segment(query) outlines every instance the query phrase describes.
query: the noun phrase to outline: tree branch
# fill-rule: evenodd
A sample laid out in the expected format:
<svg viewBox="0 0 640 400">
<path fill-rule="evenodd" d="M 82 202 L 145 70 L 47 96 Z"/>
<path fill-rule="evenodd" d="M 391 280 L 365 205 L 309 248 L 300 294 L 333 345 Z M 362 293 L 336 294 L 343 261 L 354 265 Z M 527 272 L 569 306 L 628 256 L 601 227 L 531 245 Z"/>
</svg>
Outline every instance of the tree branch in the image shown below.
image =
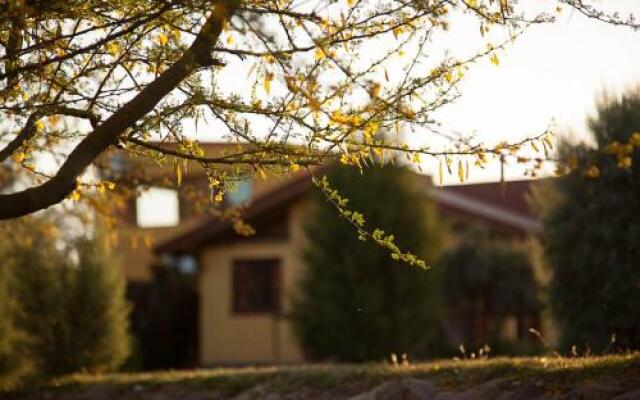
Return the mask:
<svg viewBox="0 0 640 400">
<path fill-rule="evenodd" d="M 35 134 L 36 130 L 35 124 L 42 114 L 35 112 L 29 116 L 25 125 L 18 135 L 3 148 L 0 152 L 0 163 L 7 159 L 10 155 L 26 141 L 30 139 Z"/>
<path fill-rule="evenodd" d="M 199 68 L 211 65 L 214 61 L 210 52 L 218 38 L 226 22 L 239 6 L 240 0 L 221 0 L 216 5 L 197 37 L 181 58 L 137 95 L 84 138 L 72 151 L 55 176 L 41 185 L 11 194 L 0 195 L 0 220 L 19 217 L 48 207 L 60 202 L 76 188 L 78 178 L 97 157 L 111 145 L 115 144 L 121 134 L 131 127 L 142 117 L 152 110 L 160 100 L 169 93 L 184 79 Z"/>
<path fill-rule="evenodd" d="M 36 122 L 40 119 L 45 116 L 58 114 L 88 119 L 94 128 L 97 126 L 98 122 L 97 116 L 91 112 L 86 110 L 64 107 L 55 107 L 48 109 L 39 109 L 29 116 L 25 125 L 18 135 L 12 140 L 2 149 L 0 151 L 0 163 L 7 159 L 10 155 L 26 141 L 32 138 L 36 132 Z"/>
<path fill-rule="evenodd" d="M 0 79 L 5 79 L 6 77 L 9 81 L 17 77 L 22 73 L 40 69 L 50 64 L 64 61 L 85 53 L 100 47 L 107 43 L 134 31 L 139 27 L 148 22 L 161 15 L 169 9 L 171 5 L 166 5 L 161 10 L 133 23 L 128 27 L 122 29 L 87 46 L 70 51 L 62 55 L 57 56 L 35 63 L 28 64 L 8 70 L 3 73 L 0 73 Z"/>
<path fill-rule="evenodd" d="M 321 154 L 310 154 L 282 153 L 295 159 L 294 160 L 274 157 L 269 160 L 254 154 L 264 151 L 260 149 L 249 150 L 217 157 L 205 157 L 179 152 L 179 151 L 157 145 L 138 139 L 130 137 L 125 139 L 126 141 L 147 149 L 155 151 L 161 154 L 194 161 L 204 164 L 237 165 L 243 164 L 248 165 L 254 165 L 258 164 L 265 165 L 280 165 L 289 166 L 293 160 L 297 165 L 306 166 L 319 165 L 326 161 L 329 157 Z"/>
</svg>

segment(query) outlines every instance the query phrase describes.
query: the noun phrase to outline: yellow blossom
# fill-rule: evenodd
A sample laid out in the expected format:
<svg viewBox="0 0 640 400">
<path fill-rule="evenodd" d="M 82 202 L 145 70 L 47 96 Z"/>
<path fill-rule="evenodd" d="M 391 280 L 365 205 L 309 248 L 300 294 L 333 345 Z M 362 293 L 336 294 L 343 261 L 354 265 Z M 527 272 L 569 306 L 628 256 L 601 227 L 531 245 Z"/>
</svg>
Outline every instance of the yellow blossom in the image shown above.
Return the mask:
<svg viewBox="0 0 640 400">
<path fill-rule="evenodd" d="M 273 73 L 268 73 L 265 75 L 264 82 L 264 89 L 267 94 L 270 94 L 271 84 L 271 83 L 273 79 Z"/>
<path fill-rule="evenodd" d="M 628 156 L 618 158 L 617 164 L 619 168 L 625 169 L 629 169 L 632 165 L 632 158 Z"/>
<path fill-rule="evenodd" d="M 26 157 L 26 156 L 24 152 L 19 152 L 17 153 L 16 153 L 12 156 L 13 160 L 17 163 L 21 163 Z"/>
<path fill-rule="evenodd" d="M 345 165 L 349 165 L 349 156 L 346 154 L 342 154 L 340 157 L 340 162 Z"/>
<path fill-rule="evenodd" d="M 36 130 L 36 131 L 40 132 L 44 130 L 45 129 L 45 125 L 43 121 L 39 120 L 35 122 L 34 126 Z"/>
<path fill-rule="evenodd" d="M 590 178 L 596 178 L 600 176 L 600 171 L 598 167 L 594 165 L 593 165 L 589 167 L 586 172 L 586 176 Z"/>
<path fill-rule="evenodd" d="M 114 56 L 117 55 L 120 50 L 120 46 L 117 42 L 111 41 L 106 45 L 106 49 L 108 53 Z"/>
<path fill-rule="evenodd" d="M 157 38 L 158 42 L 161 46 L 165 46 L 168 42 L 168 37 L 166 34 L 162 33 Z"/>
</svg>

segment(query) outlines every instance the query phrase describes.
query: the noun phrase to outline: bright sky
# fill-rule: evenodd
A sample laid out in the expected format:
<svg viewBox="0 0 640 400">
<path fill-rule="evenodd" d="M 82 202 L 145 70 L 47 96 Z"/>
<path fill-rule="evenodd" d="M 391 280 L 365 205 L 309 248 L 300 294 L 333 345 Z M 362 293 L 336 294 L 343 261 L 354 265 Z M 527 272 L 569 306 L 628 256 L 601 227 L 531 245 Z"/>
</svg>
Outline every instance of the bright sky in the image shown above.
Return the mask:
<svg viewBox="0 0 640 400">
<path fill-rule="evenodd" d="M 462 98 L 439 114 L 446 126 L 466 134 L 474 131 L 485 141 L 515 140 L 542 132 L 555 120 L 555 133 L 563 135 L 571 134 L 578 140 L 587 140 L 585 121 L 587 116 L 595 111 L 595 100 L 605 89 L 613 94 L 618 94 L 626 88 L 640 83 L 640 33 L 624 27 L 617 27 L 587 19 L 577 12 L 566 10 L 557 23 L 532 27 L 501 55 L 499 67 L 486 62 L 477 65 L 470 70 L 461 86 Z M 640 17 L 640 0 L 606 0 L 606 6 L 618 10 L 623 14 L 631 12 Z M 496 179 L 494 168 L 491 173 L 472 173 L 472 180 Z M 471 35 L 459 35 L 451 41 L 463 46 Z M 507 174 L 513 178 L 522 178 L 521 171 L 513 167 Z"/>
<path fill-rule="evenodd" d="M 462 87 L 463 97 L 443 115 L 452 126 L 464 131 L 472 130 L 502 137 L 509 136 L 519 136 L 522 131 L 534 133 L 544 129 L 554 117 L 560 130 L 573 129 L 579 135 L 583 135 L 585 116 L 593 111 L 595 97 L 605 89 L 617 92 L 640 81 L 640 33 L 587 19 L 575 11 L 566 11 L 557 23 L 533 27 L 503 53 L 499 67 L 486 63 L 477 66 L 468 74 L 468 78 Z M 640 15 L 640 0 L 607 0 L 607 6 Z"/>
</svg>

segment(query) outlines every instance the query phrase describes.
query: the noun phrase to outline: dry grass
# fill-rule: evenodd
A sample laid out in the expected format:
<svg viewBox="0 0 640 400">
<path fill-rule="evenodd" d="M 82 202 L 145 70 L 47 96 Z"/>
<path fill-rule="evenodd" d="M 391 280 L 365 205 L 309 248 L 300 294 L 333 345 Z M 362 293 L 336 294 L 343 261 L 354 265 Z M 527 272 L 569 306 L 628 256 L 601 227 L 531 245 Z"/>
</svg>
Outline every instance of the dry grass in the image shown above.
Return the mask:
<svg viewBox="0 0 640 400">
<path fill-rule="evenodd" d="M 210 389 L 218 392 L 235 393 L 259 384 L 268 383 L 274 390 L 286 392 L 302 389 L 319 390 L 356 383 L 363 388 L 371 387 L 384 381 L 402 377 L 429 378 L 443 387 L 462 388 L 500 377 L 516 381 L 521 380 L 541 382 L 548 388 L 559 389 L 579 383 L 586 383 L 611 379 L 639 378 L 640 374 L 640 352 L 630 354 L 580 358 L 536 357 L 520 358 L 499 358 L 476 360 L 442 360 L 398 366 L 383 363 L 355 365 L 313 365 L 270 367 L 221 368 L 184 371 L 167 371 L 147 373 L 124 373 L 97 375 L 77 374 L 53 381 L 48 388 L 62 391 L 97 385 L 107 385 L 127 390 L 134 386 L 147 389 L 165 385 L 179 385 L 199 390 Z"/>
</svg>

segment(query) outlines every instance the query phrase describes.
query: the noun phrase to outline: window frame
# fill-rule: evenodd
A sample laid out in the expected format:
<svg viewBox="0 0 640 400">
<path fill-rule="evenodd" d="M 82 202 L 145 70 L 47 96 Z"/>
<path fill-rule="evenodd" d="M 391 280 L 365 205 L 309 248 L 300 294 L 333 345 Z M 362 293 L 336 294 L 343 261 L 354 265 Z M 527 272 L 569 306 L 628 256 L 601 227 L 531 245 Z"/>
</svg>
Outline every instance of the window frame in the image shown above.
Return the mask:
<svg viewBox="0 0 640 400">
<path fill-rule="evenodd" d="M 280 313 L 282 304 L 281 293 L 282 260 L 278 257 L 258 257 L 254 258 L 244 258 L 234 259 L 231 264 L 231 311 L 232 315 L 270 315 Z M 270 277 L 271 281 L 271 304 L 267 307 L 263 308 L 252 306 L 241 307 L 239 290 L 240 280 L 239 276 L 241 268 L 265 268 L 267 267 L 271 269 Z"/>
</svg>

